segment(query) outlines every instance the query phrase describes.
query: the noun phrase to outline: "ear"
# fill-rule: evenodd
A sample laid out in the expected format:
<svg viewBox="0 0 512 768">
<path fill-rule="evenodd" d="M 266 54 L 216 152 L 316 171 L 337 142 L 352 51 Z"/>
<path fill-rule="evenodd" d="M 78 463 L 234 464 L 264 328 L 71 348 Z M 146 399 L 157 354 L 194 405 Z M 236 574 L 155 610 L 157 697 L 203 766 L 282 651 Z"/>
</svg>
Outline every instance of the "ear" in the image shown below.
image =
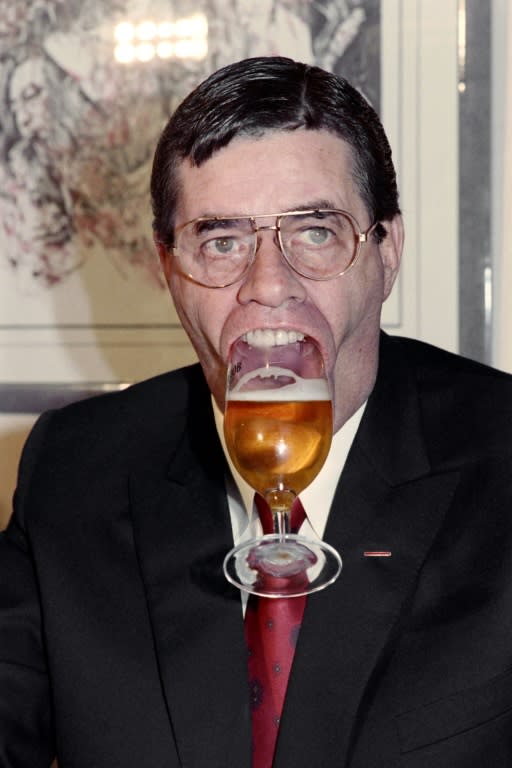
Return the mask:
<svg viewBox="0 0 512 768">
<path fill-rule="evenodd" d="M 402 254 L 404 239 L 404 230 L 402 216 L 398 214 L 392 219 L 383 223 L 387 231 L 386 236 L 378 246 L 384 270 L 384 279 L 383 302 L 389 297 L 399 269 Z"/>
<path fill-rule="evenodd" d="M 153 240 L 158 253 L 159 258 L 161 266 L 165 276 L 167 283 L 169 283 L 171 271 L 171 255 L 169 250 L 165 244 L 159 239 L 159 234 L 155 230 L 153 233 Z"/>
</svg>

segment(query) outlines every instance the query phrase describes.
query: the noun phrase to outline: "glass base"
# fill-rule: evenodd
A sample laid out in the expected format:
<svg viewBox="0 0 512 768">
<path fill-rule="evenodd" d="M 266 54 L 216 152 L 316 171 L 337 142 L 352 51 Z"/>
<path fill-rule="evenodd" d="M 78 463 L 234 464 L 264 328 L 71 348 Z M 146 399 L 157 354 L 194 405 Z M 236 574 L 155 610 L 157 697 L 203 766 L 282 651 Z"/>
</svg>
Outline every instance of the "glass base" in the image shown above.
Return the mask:
<svg viewBox="0 0 512 768">
<path fill-rule="evenodd" d="M 341 572 L 342 560 L 334 548 L 322 541 L 314 541 L 295 534 L 287 534 L 283 537 L 278 534 L 270 534 L 241 544 L 230 551 L 224 561 L 224 573 L 228 581 L 243 591 L 260 596 L 273 598 L 302 596 L 324 589 L 335 581 Z"/>
</svg>

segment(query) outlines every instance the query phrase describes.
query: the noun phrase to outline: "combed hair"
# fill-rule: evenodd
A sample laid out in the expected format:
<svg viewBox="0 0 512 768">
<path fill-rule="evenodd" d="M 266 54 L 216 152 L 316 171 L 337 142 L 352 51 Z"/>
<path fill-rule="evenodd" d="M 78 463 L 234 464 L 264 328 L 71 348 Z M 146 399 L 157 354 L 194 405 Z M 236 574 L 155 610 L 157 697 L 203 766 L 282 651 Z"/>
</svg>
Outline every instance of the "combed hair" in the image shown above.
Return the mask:
<svg viewBox="0 0 512 768">
<path fill-rule="evenodd" d="M 400 212 L 395 170 L 393 165 L 391 149 L 378 115 L 366 99 L 345 79 L 316 67 L 294 61 L 284 57 L 257 57 L 240 61 L 216 71 L 187 96 L 170 118 L 162 133 L 155 152 L 151 181 L 151 193 L 155 231 L 160 241 L 169 247 L 173 244 L 175 213 L 179 193 L 178 168 L 186 158 L 194 166 L 200 166 L 216 152 L 238 137 L 259 137 L 274 131 L 326 130 L 340 137 L 351 147 L 353 159 L 353 180 L 372 221 L 386 222 Z M 381 226 L 379 236 L 385 235 L 385 229 Z"/>
</svg>

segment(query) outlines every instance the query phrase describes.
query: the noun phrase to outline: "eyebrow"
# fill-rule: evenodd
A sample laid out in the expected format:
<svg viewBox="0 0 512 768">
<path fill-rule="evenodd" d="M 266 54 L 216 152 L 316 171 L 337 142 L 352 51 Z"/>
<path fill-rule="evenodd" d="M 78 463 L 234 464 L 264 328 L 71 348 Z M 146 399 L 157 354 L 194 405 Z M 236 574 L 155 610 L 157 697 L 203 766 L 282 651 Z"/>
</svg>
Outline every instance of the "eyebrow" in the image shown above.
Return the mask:
<svg viewBox="0 0 512 768">
<path fill-rule="evenodd" d="M 195 228 L 196 233 L 199 234 L 217 229 L 226 229 L 232 226 L 242 218 L 248 218 L 241 216 L 237 217 L 235 216 L 230 218 L 218 217 L 213 216 L 211 217 L 201 217 L 201 221 L 196 221 Z"/>
<path fill-rule="evenodd" d="M 308 201 L 307 203 L 299 205 L 294 208 L 289 210 L 295 210 L 299 211 L 304 210 L 331 209 L 340 209 L 339 205 L 330 200 L 324 199 L 315 199 L 317 200 Z"/>
</svg>

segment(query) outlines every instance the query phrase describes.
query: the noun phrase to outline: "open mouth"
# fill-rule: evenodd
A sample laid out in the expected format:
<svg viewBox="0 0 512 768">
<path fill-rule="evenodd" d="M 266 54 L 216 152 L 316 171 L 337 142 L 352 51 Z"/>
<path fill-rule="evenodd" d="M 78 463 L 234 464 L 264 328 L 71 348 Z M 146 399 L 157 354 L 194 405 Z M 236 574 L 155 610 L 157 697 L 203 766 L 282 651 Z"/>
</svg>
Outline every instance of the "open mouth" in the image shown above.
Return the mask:
<svg viewBox="0 0 512 768">
<path fill-rule="evenodd" d="M 241 337 L 245 342 L 254 347 L 264 348 L 278 346 L 283 346 L 304 341 L 305 335 L 299 331 L 279 329 L 275 330 L 266 328 L 267 329 L 255 329 L 248 332 Z"/>
</svg>

